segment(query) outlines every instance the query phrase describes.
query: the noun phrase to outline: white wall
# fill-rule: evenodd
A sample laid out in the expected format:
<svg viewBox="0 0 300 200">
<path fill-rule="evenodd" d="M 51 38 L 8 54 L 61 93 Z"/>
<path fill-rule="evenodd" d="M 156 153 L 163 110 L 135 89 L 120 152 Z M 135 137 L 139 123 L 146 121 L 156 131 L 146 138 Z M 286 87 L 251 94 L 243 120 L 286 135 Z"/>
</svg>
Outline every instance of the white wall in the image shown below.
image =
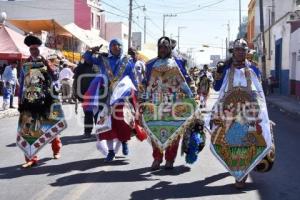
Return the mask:
<svg viewBox="0 0 300 200">
<path fill-rule="evenodd" d="M 295 76 L 297 81 L 300 81 L 300 29 L 296 30 L 298 31 L 293 32 L 290 39 L 291 39 L 290 52 L 290 62 L 292 66 L 292 53 L 295 52 L 296 52 L 296 74 Z M 291 74 L 291 77 L 294 77 L 294 75 L 292 76 Z"/>
<path fill-rule="evenodd" d="M 274 0 L 275 8 L 274 7 L 275 15 L 275 22 L 277 21 L 289 12 L 294 11 L 295 9 L 295 1 L 297 0 Z M 272 10 L 272 5 L 273 0 L 264 0 L 263 10 L 264 14 L 264 26 L 265 30 L 268 29 L 269 25 L 269 10 L 273 11 Z M 259 0 L 256 0 L 255 11 L 255 37 L 260 34 L 260 15 L 259 4 Z"/>
<path fill-rule="evenodd" d="M 0 12 L 6 12 L 8 19 L 54 19 L 63 26 L 69 23 L 74 22 L 74 1 L 72 0 L 29 0 L 27 1 L 0 1 Z"/>
<path fill-rule="evenodd" d="M 121 22 L 107 22 L 106 24 L 105 39 L 108 41 L 112 40 L 110 39 L 118 38 L 122 40 L 123 44 L 124 53 L 127 53 L 128 45 L 128 26 Z"/>
<path fill-rule="evenodd" d="M 255 9 L 255 24 L 254 22 L 255 30 L 255 34 L 254 32 L 255 37 L 254 38 L 260 34 L 260 13 L 259 4 L 259 0 L 256 0 Z M 272 8 L 267 7 L 272 5 L 272 0 L 264 0 L 263 10 L 264 14 L 264 26 L 266 30 L 269 26 L 269 15 L 268 10 Z"/>
<path fill-rule="evenodd" d="M 277 39 L 283 38 L 282 55 L 282 69 L 290 69 L 290 26 L 287 22 L 289 19 L 289 15 L 283 18 L 287 13 L 293 11 L 295 8 L 295 0 L 274 0 L 275 6 L 275 24 L 271 28 L 271 61 L 267 61 L 267 66 L 268 64 L 269 69 L 274 70 L 275 68 L 275 44 Z M 272 6 L 272 0 L 264 0 L 264 13 L 265 31 L 269 26 L 269 15 L 268 10 L 273 8 L 269 8 L 268 6 Z M 259 4 L 259 0 L 257 0 L 256 3 L 255 29 L 255 33 L 256 37 L 259 34 L 260 30 Z M 266 42 L 267 54 L 268 52 L 268 34 L 269 33 L 265 34 Z M 260 45 L 258 40 L 256 45 Z M 268 56 L 265 58 L 268 59 Z"/>
<path fill-rule="evenodd" d="M 294 10 L 295 8 L 295 0 L 275 0 L 275 21 L 276 21 L 286 14 L 286 13 Z"/>
<path fill-rule="evenodd" d="M 272 27 L 271 42 L 271 48 L 273 52 L 272 57 L 272 64 L 271 64 L 274 68 L 275 64 L 275 44 L 278 39 L 282 38 L 282 69 L 290 69 L 290 54 L 289 56 L 290 50 L 290 26 L 287 22 L 288 18 L 288 16 L 283 19 L 283 20 Z"/>
</svg>

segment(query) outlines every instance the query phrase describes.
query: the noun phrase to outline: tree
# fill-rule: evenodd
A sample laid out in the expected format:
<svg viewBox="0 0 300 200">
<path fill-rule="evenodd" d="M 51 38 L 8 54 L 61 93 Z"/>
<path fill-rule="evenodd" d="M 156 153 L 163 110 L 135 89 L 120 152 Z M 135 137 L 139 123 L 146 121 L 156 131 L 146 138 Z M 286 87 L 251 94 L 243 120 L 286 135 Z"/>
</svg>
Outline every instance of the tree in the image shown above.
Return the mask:
<svg viewBox="0 0 300 200">
<path fill-rule="evenodd" d="M 241 27 L 239 27 L 239 32 L 237 36 L 237 38 L 247 38 L 247 29 L 248 21 L 248 17 L 244 16 L 246 17 L 243 17 L 243 20 L 241 24 Z"/>
</svg>

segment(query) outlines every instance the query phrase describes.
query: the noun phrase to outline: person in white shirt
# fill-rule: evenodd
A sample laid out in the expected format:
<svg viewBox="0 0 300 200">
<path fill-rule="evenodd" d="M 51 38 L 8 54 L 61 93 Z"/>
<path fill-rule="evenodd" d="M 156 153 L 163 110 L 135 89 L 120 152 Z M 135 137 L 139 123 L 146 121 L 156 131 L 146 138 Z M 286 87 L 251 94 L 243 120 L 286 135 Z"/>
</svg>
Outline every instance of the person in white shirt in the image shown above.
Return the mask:
<svg viewBox="0 0 300 200">
<path fill-rule="evenodd" d="M 6 67 L 3 73 L 2 78 L 4 85 L 3 104 L 3 109 L 6 110 L 8 106 L 9 104 L 10 106 L 10 108 L 14 108 L 13 105 L 13 99 L 15 92 L 16 85 L 18 85 L 17 72 L 17 62 L 14 62 L 10 65 L 6 66 Z"/>
<path fill-rule="evenodd" d="M 73 103 L 72 96 L 72 83 L 74 74 L 70 68 L 69 67 L 67 63 L 64 63 L 63 66 L 63 68 L 59 75 L 59 80 L 61 84 L 62 98 L 62 102 L 65 103 L 68 101 L 69 103 Z"/>
</svg>

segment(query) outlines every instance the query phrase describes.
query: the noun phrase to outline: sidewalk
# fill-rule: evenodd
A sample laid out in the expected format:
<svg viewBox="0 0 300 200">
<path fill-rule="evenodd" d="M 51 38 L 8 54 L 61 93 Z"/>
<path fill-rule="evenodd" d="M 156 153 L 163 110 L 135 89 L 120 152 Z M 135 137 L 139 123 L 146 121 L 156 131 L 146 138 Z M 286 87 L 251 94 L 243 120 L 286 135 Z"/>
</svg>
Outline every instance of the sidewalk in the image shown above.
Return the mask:
<svg viewBox="0 0 300 200">
<path fill-rule="evenodd" d="M 300 119 L 300 100 L 298 100 L 295 98 L 289 96 L 277 95 L 270 95 L 265 97 L 268 105 L 271 106 L 275 107 L 281 111 Z M 218 97 L 218 92 L 216 92 L 213 90 L 211 90 L 211 92 L 210 96 L 208 100 L 208 107 L 207 111 L 209 112 L 216 101 Z"/>
<path fill-rule="evenodd" d="M 300 118 L 300 101 L 292 97 L 279 95 L 269 95 L 271 96 L 266 96 L 267 103 L 272 106 L 276 107 L 281 110 L 279 111 L 285 112 L 293 116 L 294 117 Z"/>
<path fill-rule="evenodd" d="M 18 99 L 17 97 L 14 97 L 14 107 L 15 107 L 17 108 L 13 109 L 8 108 L 7 110 L 3 110 L 2 106 L 3 104 L 3 96 L 0 96 L 0 119 L 5 118 L 12 117 L 20 115 L 19 114 L 17 107 L 18 107 L 17 103 Z"/>
</svg>

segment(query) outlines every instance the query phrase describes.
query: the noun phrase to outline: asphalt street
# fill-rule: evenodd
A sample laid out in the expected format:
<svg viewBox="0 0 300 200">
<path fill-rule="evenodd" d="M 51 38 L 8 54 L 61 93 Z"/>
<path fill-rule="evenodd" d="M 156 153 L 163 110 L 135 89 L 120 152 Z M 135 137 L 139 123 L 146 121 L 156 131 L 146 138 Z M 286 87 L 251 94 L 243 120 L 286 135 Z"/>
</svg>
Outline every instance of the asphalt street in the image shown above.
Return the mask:
<svg viewBox="0 0 300 200">
<path fill-rule="evenodd" d="M 139 200 L 154 199 L 234 199 L 291 200 L 300 198 L 300 158 L 299 154 L 300 128 L 300 122 L 273 108 L 269 108 L 270 118 L 277 124 L 275 128 L 276 156 L 276 161 L 272 171 L 264 174 L 252 172 L 247 182 L 247 187 L 242 190 L 238 190 L 233 186 L 234 180 L 212 154 L 207 143 L 205 149 L 200 153 L 198 161 L 192 165 L 187 165 L 179 150 L 175 165 L 175 169 L 171 171 L 161 170 L 152 173 L 149 168 L 152 162 L 152 156 L 151 145 L 147 142 L 139 142 L 134 138 L 129 142 L 130 154 L 126 158 L 119 152 L 117 159 L 110 163 L 105 163 L 103 157 L 96 148 L 95 138 L 89 139 L 83 139 L 82 114 L 74 115 L 73 105 L 66 105 L 64 109 L 67 117 L 68 127 L 61 135 L 63 143 L 62 158 L 58 160 L 52 160 L 51 145 L 46 146 L 39 154 L 40 162 L 38 166 L 28 169 L 19 168 L 24 162 L 24 157 L 20 149 L 16 148 L 15 141 L 18 117 L 0 119 L 0 155 L 1 159 L 0 166 L 0 199 L 29 200 L 50 200 L 103 199 L 107 200 L 114 199 L 135 199 Z M 214 93 L 210 98 L 209 107 L 217 99 Z"/>
</svg>

